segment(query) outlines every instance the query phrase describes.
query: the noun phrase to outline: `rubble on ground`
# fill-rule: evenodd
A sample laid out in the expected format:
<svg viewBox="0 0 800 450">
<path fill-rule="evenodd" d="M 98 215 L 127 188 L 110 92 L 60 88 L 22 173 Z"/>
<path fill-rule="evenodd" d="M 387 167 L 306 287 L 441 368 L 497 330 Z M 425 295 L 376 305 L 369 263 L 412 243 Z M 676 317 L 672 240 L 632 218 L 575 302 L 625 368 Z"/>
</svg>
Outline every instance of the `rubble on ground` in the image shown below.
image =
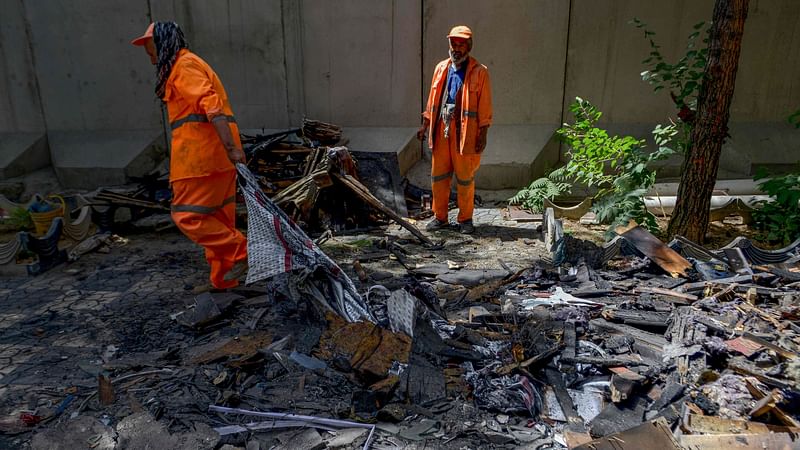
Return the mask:
<svg viewBox="0 0 800 450">
<path fill-rule="evenodd" d="M 166 448 L 532 448 L 629 449 L 652 448 L 798 448 L 800 369 L 800 241 L 779 250 L 763 250 L 741 239 L 722 249 L 707 249 L 682 237 L 666 244 L 639 227 L 618 230 L 618 237 L 601 247 L 568 235 L 550 210 L 543 215 L 542 236 L 545 252 L 537 265 L 499 260 L 496 267 L 473 267 L 437 256 L 437 244 L 423 234 L 357 180 L 352 159 L 344 147 L 315 147 L 304 153 L 284 141 L 289 133 L 254 139 L 257 173 L 243 176 L 251 239 L 259 233 L 273 233 L 262 251 L 283 264 L 251 265 L 250 285 L 225 294 L 204 293 L 185 305 L 167 303 L 159 313 L 169 317 L 171 339 L 126 343 L 123 350 L 108 348 L 94 386 L 75 387 L 61 402 L 0 420 L 0 432 L 10 435 L 31 432 L 31 448 L 137 448 L 154 445 Z M 346 258 L 329 258 L 291 219 L 313 223 L 330 207 L 319 193 L 335 184 L 361 201 L 345 214 L 388 217 L 404 232 L 363 242 Z M 101 191 L 100 199 L 158 211 L 164 203 Z M 115 244 L 110 234 L 100 234 L 68 254 L 71 261 L 94 248 Z M 276 174 L 274 158 L 296 158 L 299 153 L 309 158 Z M 334 127 L 312 122 L 331 145 L 341 138 Z M 257 231 L 258 213 L 281 227 Z M 373 269 L 374 260 L 394 264 L 391 274 Z M 293 183 L 281 185 L 276 177 L 288 177 Z M 452 238 L 447 231 L 434 236 Z"/>
</svg>

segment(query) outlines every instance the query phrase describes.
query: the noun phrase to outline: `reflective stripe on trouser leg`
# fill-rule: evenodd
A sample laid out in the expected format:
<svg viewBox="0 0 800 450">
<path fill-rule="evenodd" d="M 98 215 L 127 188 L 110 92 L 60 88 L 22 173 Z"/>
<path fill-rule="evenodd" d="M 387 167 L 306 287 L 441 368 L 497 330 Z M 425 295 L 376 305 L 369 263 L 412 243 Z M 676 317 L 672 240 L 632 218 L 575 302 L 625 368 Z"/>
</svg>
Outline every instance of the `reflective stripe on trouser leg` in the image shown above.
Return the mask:
<svg viewBox="0 0 800 450">
<path fill-rule="evenodd" d="M 453 162 L 456 179 L 457 195 L 457 202 L 459 210 L 457 221 L 460 223 L 472 219 L 474 208 L 474 201 L 475 187 L 474 178 L 480 165 L 481 154 L 460 154 L 454 148 Z"/>
<path fill-rule="evenodd" d="M 448 215 L 448 208 L 453 170 L 453 165 L 451 159 L 451 146 L 455 147 L 456 143 L 456 139 L 453 132 L 448 140 L 443 137 L 443 125 L 440 120 L 436 126 L 433 149 L 432 150 L 431 172 L 432 190 L 432 209 L 436 218 L 443 221 L 447 221 Z M 450 129 L 455 130 L 454 124 Z"/>
<path fill-rule="evenodd" d="M 236 262 L 247 258 L 247 246 L 245 237 L 235 228 L 235 202 L 227 199 L 235 198 L 236 180 L 235 170 L 202 177 L 173 181 L 173 206 L 172 217 L 179 229 L 189 238 L 203 247 L 210 269 L 210 281 L 213 286 L 220 289 L 238 286 L 238 280 L 225 281 L 224 276 Z"/>
</svg>

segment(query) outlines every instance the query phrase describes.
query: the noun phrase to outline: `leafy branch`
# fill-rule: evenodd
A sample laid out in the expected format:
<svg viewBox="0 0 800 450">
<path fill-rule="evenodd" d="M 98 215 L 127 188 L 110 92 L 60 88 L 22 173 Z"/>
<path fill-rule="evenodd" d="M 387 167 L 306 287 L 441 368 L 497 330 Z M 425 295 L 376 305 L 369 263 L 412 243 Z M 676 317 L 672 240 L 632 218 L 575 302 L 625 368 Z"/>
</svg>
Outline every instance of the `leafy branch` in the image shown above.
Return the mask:
<svg viewBox="0 0 800 450">
<path fill-rule="evenodd" d="M 605 130 L 595 126 L 603 114 L 588 101 L 578 97 L 570 107 L 575 119 L 574 123 L 564 125 L 556 132 L 568 147 L 566 154 L 570 160 L 566 165 L 554 172 L 557 176 L 576 181 L 597 190 L 593 210 L 601 222 L 612 224 L 611 230 L 616 225 L 627 224 L 631 219 L 655 232 L 658 228 L 655 217 L 647 211 L 643 198 L 646 193 L 655 183 L 656 171 L 648 166 L 655 161 L 665 159 L 675 152 L 669 147 L 679 132 L 674 124 L 665 127 L 658 125 L 653 132 L 654 139 L 658 147 L 654 152 L 647 152 L 645 141 L 631 136 L 621 136 L 611 135 Z"/>
</svg>

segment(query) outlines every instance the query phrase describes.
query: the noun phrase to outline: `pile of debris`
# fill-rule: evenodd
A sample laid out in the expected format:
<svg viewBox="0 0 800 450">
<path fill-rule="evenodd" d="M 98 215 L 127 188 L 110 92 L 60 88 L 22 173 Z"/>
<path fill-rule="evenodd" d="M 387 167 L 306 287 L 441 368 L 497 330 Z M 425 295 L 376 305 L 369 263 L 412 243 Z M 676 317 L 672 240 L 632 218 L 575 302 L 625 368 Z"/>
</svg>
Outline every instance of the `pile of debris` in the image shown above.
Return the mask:
<svg viewBox="0 0 800 450">
<path fill-rule="evenodd" d="M 578 261 L 553 270 L 535 269 L 523 273 L 516 285 L 506 290 L 495 307 L 481 320 L 499 329 L 517 329 L 520 322 L 547 330 L 544 345 L 522 340 L 523 349 L 503 371 L 528 371 L 533 379 L 543 380 L 545 407 L 542 417 L 564 424 L 564 437 L 570 447 L 592 442 L 577 448 L 798 448 L 798 411 L 800 328 L 796 323 L 800 293 L 800 241 L 780 250 L 767 251 L 752 247 L 731 246 L 713 252 L 680 237 L 669 247 L 639 227 L 618 231 L 621 235 L 605 249 L 616 248 L 616 257 L 603 264 L 603 248 L 584 254 L 593 264 L 583 262 L 574 238 L 560 232 L 560 223 L 551 220 L 544 228 L 552 259 Z"/>
<path fill-rule="evenodd" d="M 241 290 L 234 294 L 205 294 L 171 316 L 185 337 L 176 347 L 120 354 L 107 360 L 96 395 L 83 398 L 76 410 L 112 411 L 120 420 L 115 428 L 103 428 L 111 436 L 126 436 L 129 416 L 151 423 L 170 423 L 158 433 L 173 441 L 204 435 L 210 448 L 224 444 L 265 448 L 386 448 L 419 441 L 438 448 L 580 448 L 584 449 L 697 448 L 797 448 L 800 329 L 797 324 L 800 271 L 797 245 L 774 252 L 705 250 L 684 240 L 683 256 L 640 228 L 622 230 L 616 245 L 627 250 L 604 264 L 565 263 L 558 267 L 543 263 L 529 269 L 465 269 L 454 263 L 409 264 L 406 275 L 377 285 L 362 285 L 363 297 L 354 300 L 367 312 L 348 318 L 327 294 L 319 298 L 309 290 L 287 296 L 285 289 Z M 783 261 L 755 265 L 748 253 Z M 385 251 L 400 256 L 400 243 L 391 243 Z M 114 400 L 125 392 L 128 401 Z"/>
<path fill-rule="evenodd" d="M 715 251 L 679 237 L 667 246 L 639 226 L 618 230 L 618 237 L 601 247 L 570 237 L 548 209 L 542 229 L 547 257 L 534 267 L 512 268 L 501 260 L 497 269 L 466 268 L 452 261 L 436 261 L 439 247 L 394 208 L 397 188 L 385 202 L 374 188 L 359 182 L 358 164 L 340 141 L 340 130 L 328 124 L 306 121 L 304 129 L 247 139 L 250 168 L 239 167 L 249 221 L 250 283 L 266 281 L 266 286 L 197 296 L 191 305 L 174 308 L 154 349 L 151 337 L 120 344 L 124 352 L 109 348 L 95 389 L 75 393 L 46 413 L 19 419 L 26 423 L 51 420 L 57 425 L 35 435 L 32 448 L 46 448 L 66 433 L 99 449 L 157 441 L 166 448 L 216 448 L 227 445 L 251 448 L 392 448 L 419 442 L 437 448 L 579 448 L 583 449 L 798 448 L 800 364 L 800 241 L 780 250 L 764 251 L 743 240 Z M 297 225 L 326 223 L 328 227 L 347 217 L 390 218 L 413 235 L 414 240 L 382 235 L 352 259 L 352 280 Z M 153 212 L 168 205 L 158 177 L 130 195 L 103 191 L 94 199 Z M 371 260 L 394 261 L 403 268 L 400 275 L 369 274 L 361 264 Z M 81 422 L 62 420 L 66 416 L 83 417 L 88 413 L 100 419 Z M 424 257 L 408 249 L 421 243 L 426 248 Z"/>
</svg>

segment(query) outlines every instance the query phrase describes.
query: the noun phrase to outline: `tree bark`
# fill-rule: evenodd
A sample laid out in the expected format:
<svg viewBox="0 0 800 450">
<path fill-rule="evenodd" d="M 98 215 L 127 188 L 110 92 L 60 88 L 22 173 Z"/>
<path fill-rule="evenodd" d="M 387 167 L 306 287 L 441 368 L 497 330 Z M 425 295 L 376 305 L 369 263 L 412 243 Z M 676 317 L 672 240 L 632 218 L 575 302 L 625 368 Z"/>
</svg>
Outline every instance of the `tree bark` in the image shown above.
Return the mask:
<svg viewBox="0 0 800 450">
<path fill-rule="evenodd" d="M 681 235 L 696 242 L 703 242 L 708 228 L 710 202 L 717 174 L 722 145 L 728 134 L 729 111 L 734 89 L 742 38 L 749 0 L 716 0 L 710 33 L 708 57 L 704 74 L 704 79 L 698 98 L 698 111 L 691 135 L 691 144 L 682 165 L 682 174 L 674 210 L 668 226 L 668 236 Z"/>
</svg>

